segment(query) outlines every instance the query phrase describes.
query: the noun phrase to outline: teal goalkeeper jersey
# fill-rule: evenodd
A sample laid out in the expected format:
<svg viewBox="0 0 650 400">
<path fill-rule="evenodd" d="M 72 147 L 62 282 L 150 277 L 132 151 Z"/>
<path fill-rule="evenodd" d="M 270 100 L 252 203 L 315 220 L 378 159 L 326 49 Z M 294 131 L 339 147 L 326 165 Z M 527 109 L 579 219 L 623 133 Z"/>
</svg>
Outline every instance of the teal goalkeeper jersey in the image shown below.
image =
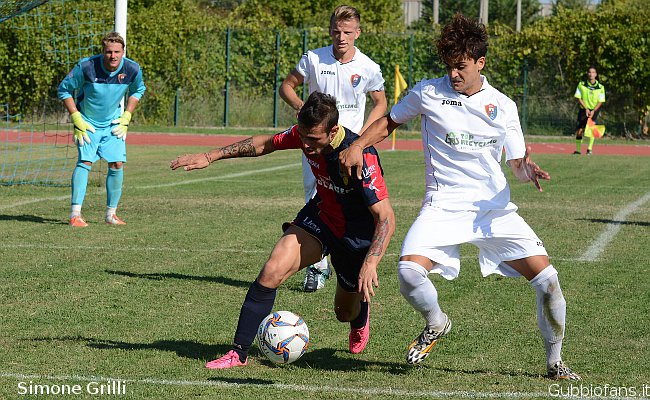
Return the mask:
<svg viewBox="0 0 650 400">
<path fill-rule="evenodd" d="M 145 92 L 145 88 L 140 67 L 137 63 L 125 57 L 116 71 L 108 73 L 103 64 L 103 55 L 99 54 L 89 58 L 83 58 L 63 80 L 58 88 L 58 98 L 64 100 L 73 96 L 77 90 L 76 104 L 78 109 L 87 121 L 97 128 L 102 128 L 110 126 L 112 121 L 121 115 L 120 102 L 127 93 L 139 100 Z"/>
</svg>

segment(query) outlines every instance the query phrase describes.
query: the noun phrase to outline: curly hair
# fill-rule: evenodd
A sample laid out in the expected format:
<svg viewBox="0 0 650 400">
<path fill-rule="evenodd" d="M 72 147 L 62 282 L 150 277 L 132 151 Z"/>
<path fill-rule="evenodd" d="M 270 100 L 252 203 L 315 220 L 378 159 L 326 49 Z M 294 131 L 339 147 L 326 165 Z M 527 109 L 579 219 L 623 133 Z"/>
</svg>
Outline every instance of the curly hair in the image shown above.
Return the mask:
<svg viewBox="0 0 650 400">
<path fill-rule="evenodd" d="M 297 118 L 299 123 L 304 126 L 310 128 L 315 127 L 325 122 L 326 124 L 326 131 L 330 131 L 338 122 L 339 114 L 336 103 L 336 98 L 330 95 L 316 91 L 314 91 L 308 98 L 300 110 Z"/>
<path fill-rule="evenodd" d="M 441 32 L 441 36 L 436 43 L 438 54 L 441 60 L 447 65 L 455 64 L 464 59 L 470 58 L 475 61 L 486 55 L 488 44 L 488 35 L 485 26 L 481 23 L 475 20 L 467 18 L 462 13 L 456 13 L 453 18 L 452 21 L 443 27 Z"/>
</svg>

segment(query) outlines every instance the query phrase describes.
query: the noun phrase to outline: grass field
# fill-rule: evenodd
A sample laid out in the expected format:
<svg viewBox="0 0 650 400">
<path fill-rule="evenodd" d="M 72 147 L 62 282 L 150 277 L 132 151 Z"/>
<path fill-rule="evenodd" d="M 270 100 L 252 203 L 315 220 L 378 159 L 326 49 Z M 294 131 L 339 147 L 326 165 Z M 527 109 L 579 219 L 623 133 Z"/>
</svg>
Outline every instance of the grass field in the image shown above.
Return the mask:
<svg viewBox="0 0 650 400">
<path fill-rule="evenodd" d="M 126 394 L 107 397 L 141 399 L 236 398 L 240 399 L 457 398 L 541 398 L 570 388 L 566 383 L 558 387 L 541 377 L 545 372 L 544 348 L 536 326 L 534 290 L 523 280 L 479 276 L 476 248 L 464 246 L 461 276 L 452 283 L 433 275 L 442 307 L 454 321 L 454 328 L 421 367 L 409 368 L 404 361 L 406 347 L 424 324 L 399 293 L 395 269 L 401 242 L 421 205 L 424 166 L 421 152 L 381 152 L 398 227 L 380 269 L 380 286 L 371 306 L 371 341 L 363 354 L 353 356 L 347 352 L 348 326 L 337 322 L 332 307 L 335 286 L 332 281 L 322 290 L 311 294 L 301 293 L 302 272 L 279 289 L 275 308 L 295 311 L 304 317 L 311 331 L 311 350 L 293 365 L 282 367 L 272 366 L 254 346 L 248 367 L 222 371 L 206 371 L 203 363 L 229 350 L 243 297 L 280 234 L 280 223 L 291 220 L 302 205 L 302 182 L 298 152 L 278 152 L 263 158 L 221 161 L 206 170 L 190 172 L 170 171 L 167 164 L 175 155 L 204 149 L 176 147 L 130 147 L 119 215 L 129 224 L 124 227 L 107 226 L 102 222 L 105 200 L 103 187 L 89 186 L 83 212 L 91 227 L 80 230 L 67 227 L 69 189 L 25 186 L 0 187 L 0 300 L 3 308 L 0 329 L 0 399 L 33 398 L 20 395 L 20 385 L 85 385 L 108 378 L 124 382 Z M 553 176 L 540 194 L 532 186 L 512 182 L 512 196 L 521 213 L 543 240 L 558 271 L 568 306 L 564 359 L 582 376 L 585 388 L 610 388 L 608 394 L 623 397 L 650 384 L 650 165 L 645 157 L 538 155 L 535 160 Z M 98 398 L 86 392 L 73 398 Z M 612 392 L 613 387 L 629 390 Z"/>
</svg>

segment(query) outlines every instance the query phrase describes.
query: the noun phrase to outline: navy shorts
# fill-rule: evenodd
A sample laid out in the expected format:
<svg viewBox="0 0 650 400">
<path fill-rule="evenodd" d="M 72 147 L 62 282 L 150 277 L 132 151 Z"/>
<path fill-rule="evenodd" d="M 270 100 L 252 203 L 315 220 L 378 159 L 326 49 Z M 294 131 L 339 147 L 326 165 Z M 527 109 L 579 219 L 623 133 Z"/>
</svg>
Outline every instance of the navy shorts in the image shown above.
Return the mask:
<svg viewBox="0 0 650 400">
<path fill-rule="evenodd" d="M 346 292 L 357 292 L 359 274 L 369 248 L 371 240 L 367 241 L 368 245 L 360 247 L 353 244 L 359 241 L 347 240 L 345 237 L 341 238 L 337 238 L 320 218 L 318 209 L 315 201 L 309 201 L 298 214 L 293 222 L 283 224 L 283 231 L 286 231 L 291 224 L 301 228 L 321 242 L 323 256 L 330 255 L 331 263 L 336 273 L 338 283 Z"/>
</svg>

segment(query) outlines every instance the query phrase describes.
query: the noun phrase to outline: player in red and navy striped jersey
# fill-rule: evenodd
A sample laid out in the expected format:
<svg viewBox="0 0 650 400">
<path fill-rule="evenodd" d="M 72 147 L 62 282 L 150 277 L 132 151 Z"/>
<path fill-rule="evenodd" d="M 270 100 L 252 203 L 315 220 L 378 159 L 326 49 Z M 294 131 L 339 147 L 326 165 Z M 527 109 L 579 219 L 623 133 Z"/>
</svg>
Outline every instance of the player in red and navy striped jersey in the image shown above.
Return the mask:
<svg viewBox="0 0 650 400">
<path fill-rule="evenodd" d="M 335 313 L 340 322 L 350 322 L 349 349 L 351 353 L 361 353 L 369 340 L 369 302 L 378 284 L 377 267 L 394 232 L 394 215 L 389 199 L 378 154 L 372 146 L 363 150 L 362 178 L 349 178 L 339 167 L 339 152 L 355 144 L 359 136 L 338 124 L 338 113 L 335 97 L 314 91 L 303 106 L 298 116 L 298 124 L 278 134 L 254 136 L 231 145 L 204 153 L 181 156 L 172 161 L 171 168 L 189 170 L 204 168 L 216 160 L 238 157 L 255 157 L 286 149 L 302 149 L 317 180 L 317 195 L 305 205 L 292 222 L 283 224 L 284 232 L 258 276 L 250 287 L 241 310 L 232 350 L 222 357 L 205 364 L 208 369 L 220 369 L 246 365 L 248 352 L 260 323 L 273 309 L 277 288 L 293 274 L 329 254 L 337 276 L 337 288 L 335 298 Z"/>
</svg>

